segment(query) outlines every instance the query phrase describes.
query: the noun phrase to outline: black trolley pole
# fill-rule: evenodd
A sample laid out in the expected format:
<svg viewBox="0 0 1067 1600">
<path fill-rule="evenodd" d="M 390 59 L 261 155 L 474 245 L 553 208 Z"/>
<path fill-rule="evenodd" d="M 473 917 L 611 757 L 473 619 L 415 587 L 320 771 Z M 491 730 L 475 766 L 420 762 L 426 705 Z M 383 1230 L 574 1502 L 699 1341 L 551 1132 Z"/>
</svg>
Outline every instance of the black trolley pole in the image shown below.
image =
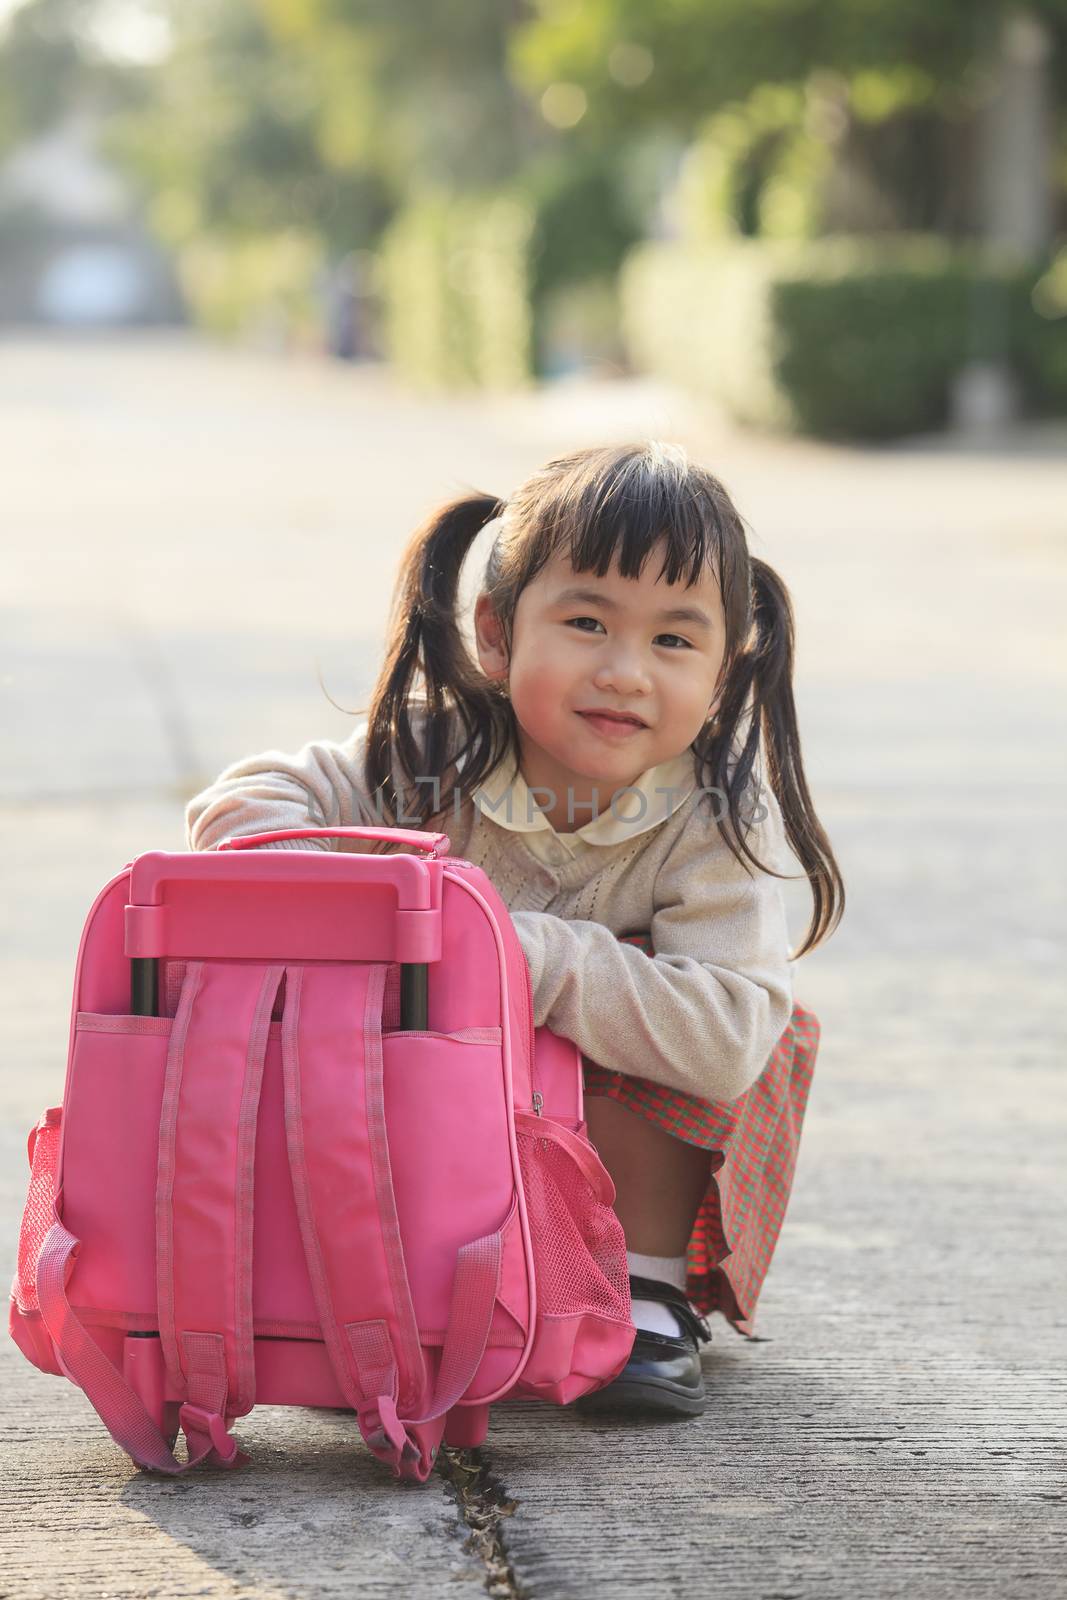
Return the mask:
<svg viewBox="0 0 1067 1600">
<path fill-rule="evenodd" d="M 153 1016 L 158 1014 L 158 963 L 156 958 L 135 958 L 131 959 L 131 1012 L 136 1015 L 144 1015 Z"/>
<path fill-rule="evenodd" d="M 401 967 L 401 1027 L 406 1030 L 426 1030 L 428 1026 L 428 971 L 426 963 L 403 963 Z M 158 1016 L 158 960 L 154 958 L 136 958 L 131 958 L 131 1013 L 137 1015 Z"/>
<path fill-rule="evenodd" d="M 425 963 L 401 963 L 401 1028 L 406 1029 L 426 1030 L 428 1026 L 428 969 Z"/>
</svg>

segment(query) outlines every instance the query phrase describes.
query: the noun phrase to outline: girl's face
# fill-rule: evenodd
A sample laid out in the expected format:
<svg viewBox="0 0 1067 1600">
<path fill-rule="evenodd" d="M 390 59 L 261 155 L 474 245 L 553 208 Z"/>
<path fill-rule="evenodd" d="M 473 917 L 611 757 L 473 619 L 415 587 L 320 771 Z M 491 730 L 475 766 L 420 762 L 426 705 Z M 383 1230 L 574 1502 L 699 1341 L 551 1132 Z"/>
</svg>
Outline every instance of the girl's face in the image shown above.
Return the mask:
<svg viewBox="0 0 1067 1600">
<path fill-rule="evenodd" d="M 519 730 L 522 772 L 527 784 L 551 788 L 558 800 L 544 811 L 558 831 L 573 831 L 598 813 L 587 805 L 568 819 L 566 788 L 585 801 L 596 783 L 600 810 L 606 810 L 612 793 L 655 765 L 679 755 L 694 741 L 713 708 L 725 649 L 725 621 L 719 582 L 709 566 L 696 585 L 670 584 L 656 576 L 663 563 L 662 547 L 650 554 L 640 578 L 623 578 L 614 565 L 604 577 L 574 571 L 566 557 L 556 555 L 520 595 L 513 624 L 513 654 L 509 664 L 488 595 L 479 595 L 474 618 L 480 664 L 487 677 L 506 681 Z M 632 713 L 640 725 L 598 719 L 596 712 Z"/>
</svg>

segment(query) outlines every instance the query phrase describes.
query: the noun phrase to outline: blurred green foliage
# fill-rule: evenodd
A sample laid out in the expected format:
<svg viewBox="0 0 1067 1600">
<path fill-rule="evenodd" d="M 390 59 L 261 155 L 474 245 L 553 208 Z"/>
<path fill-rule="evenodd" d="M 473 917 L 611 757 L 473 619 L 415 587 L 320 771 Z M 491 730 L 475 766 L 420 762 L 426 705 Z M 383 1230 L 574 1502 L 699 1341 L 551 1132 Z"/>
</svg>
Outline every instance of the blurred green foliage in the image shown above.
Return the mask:
<svg viewBox="0 0 1067 1600">
<path fill-rule="evenodd" d="M 1039 270 L 993 261 L 988 253 L 933 237 L 901 236 L 884 240 L 833 238 L 804 242 L 742 240 L 710 245 L 648 244 L 630 256 L 622 280 L 623 324 L 636 362 L 715 399 L 739 422 L 827 437 L 886 438 L 937 427 L 948 417 L 951 382 L 966 363 L 1007 360 L 1023 380 L 1026 403 L 1035 411 L 1067 409 L 1067 318 L 1050 321 L 1034 308 Z"/>
<path fill-rule="evenodd" d="M 990 91 L 989 52 L 1014 0 L 519 0 L 153 0 L 170 27 L 170 49 L 156 62 L 121 61 L 106 48 L 107 0 L 27 0 L 0 33 L 0 151 L 45 130 L 67 109 L 87 104 L 100 112 L 105 150 L 133 177 L 154 230 L 173 249 L 194 315 L 219 332 L 283 322 L 308 338 L 326 315 L 323 294 L 347 259 L 374 257 L 385 350 L 407 374 L 427 382 L 501 384 L 596 359 L 618 365 L 627 358 L 617 332 L 621 266 L 638 250 L 624 283 L 630 358 L 663 371 L 686 332 L 668 305 L 637 288 L 652 273 L 687 305 L 699 305 L 708 251 L 718 251 L 714 293 L 730 302 L 714 332 L 717 368 L 731 350 L 738 376 L 717 375 L 740 415 L 808 417 L 827 427 L 830 403 L 796 396 L 849 378 L 862 362 L 833 340 L 836 377 L 791 379 L 785 327 L 812 375 L 831 355 L 808 359 L 823 319 L 856 318 L 856 348 L 887 363 L 880 425 L 871 402 L 872 432 L 904 408 L 903 350 L 913 351 L 913 401 L 924 418 L 941 408 L 942 367 L 959 348 L 958 318 L 1007 317 L 1034 396 L 1063 394 L 1058 339 L 1067 309 L 1002 315 L 996 294 L 976 292 L 959 253 L 976 232 L 975 121 Z M 828 279 L 821 256 L 788 247 L 849 234 L 903 239 L 921 233 L 947 240 L 941 266 L 902 265 L 900 279 L 857 265 Z M 1067 172 L 1062 90 L 1067 89 L 1067 0 L 1025 0 L 1047 28 L 1059 101 L 1051 135 L 1061 216 Z M 899 341 L 876 337 L 874 307 L 915 319 Z M 741 271 L 726 247 L 759 242 Z M 646 239 L 678 239 L 674 254 L 645 250 Z M 644 304 L 647 328 L 634 327 L 635 299 Z M 746 340 L 772 341 L 774 360 Z"/>
<path fill-rule="evenodd" d="M 290 230 L 226 240 L 206 233 L 192 238 L 178 255 L 178 272 L 181 289 L 200 326 L 221 336 L 254 335 L 264 342 L 312 344 L 319 335 L 319 312 L 313 288 L 324 266 L 321 242 L 313 233 Z"/>
<path fill-rule="evenodd" d="M 531 369 L 530 344 L 529 242 L 532 225 L 531 212 L 508 194 L 454 197 L 447 194 L 428 194 L 401 213 L 384 236 L 381 264 L 381 291 L 384 309 L 386 346 L 397 369 L 419 386 L 511 388 L 523 385 Z"/>
<path fill-rule="evenodd" d="M 823 72 L 812 74 L 802 86 L 764 84 L 708 119 L 685 151 L 675 191 L 674 221 L 678 232 L 691 241 L 737 235 L 801 239 L 861 224 L 871 231 L 952 231 L 960 221 L 959 169 L 971 158 L 969 148 L 957 149 L 951 125 L 939 126 L 933 78 L 915 68 L 904 67 L 878 74 L 860 73 L 849 81 Z"/>
<path fill-rule="evenodd" d="M 949 106 L 953 98 L 976 88 L 977 62 L 1002 16 L 1019 8 L 1010 0 L 768 0 L 680 0 L 650 5 L 648 0 L 536 0 L 529 21 L 517 30 L 513 58 L 518 78 L 531 92 L 560 79 L 581 88 L 588 98 L 588 118 L 625 138 L 640 124 L 673 124 L 683 136 L 708 112 L 744 98 L 760 84 L 800 84 L 816 69 L 848 76 L 919 68 L 936 81 Z M 1062 47 L 1067 30 L 1067 0 L 1034 0 L 1025 8 L 1045 21 L 1059 47 L 1058 68 L 1061 84 L 1067 76 Z M 650 68 L 640 76 L 641 52 Z"/>
<path fill-rule="evenodd" d="M 379 271 L 379 286 L 385 314 L 384 341 L 392 362 L 412 381 L 429 386 L 515 386 L 558 365 L 581 364 L 594 350 L 606 359 L 621 358 L 615 278 L 620 260 L 641 235 L 606 163 L 588 159 L 573 166 L 544 161 L 507 189 L 482 195 L 432 192 L 405 208 L 384 235 Z"/>
<path fill-rule="evenodd" d="M 103 55 L 92 39 L 91 24 L 99 8 L 99 0 L 36 0 L 12 13 L 0 38 L 0 157 L 24 141 L 51 130 L 60 112 L 75 111 L 84 105 L 101 105 L 113 109 L 136 102 L 139 86 L 124 69 Z"/>
<path fill-rule="evenodd" d="M 263 0 L 186 0 L 174 21 L 174 47 L 162 65 L 147 75 L 153 88 L 149 103 L 127 117 L 110 118 L 109 148 L 141 182 L 151 217 L 161 235 L 176 248 L 205 235 L 236 240 L 295 231 L 317 233 L 327 251 L 342 252 L 374 241 L 394 208 L 375 156 L 362 97 L 353 97 L 362 121 L 350 114 L 343 132 L 328 113 L 328 77 L 344 62 L 356 74 L 353 49 L 329 48 L 329 41 L 278 36 Z M 344 79 L 339 75 L 332 100 L 338 102 Z"/>
</svg>

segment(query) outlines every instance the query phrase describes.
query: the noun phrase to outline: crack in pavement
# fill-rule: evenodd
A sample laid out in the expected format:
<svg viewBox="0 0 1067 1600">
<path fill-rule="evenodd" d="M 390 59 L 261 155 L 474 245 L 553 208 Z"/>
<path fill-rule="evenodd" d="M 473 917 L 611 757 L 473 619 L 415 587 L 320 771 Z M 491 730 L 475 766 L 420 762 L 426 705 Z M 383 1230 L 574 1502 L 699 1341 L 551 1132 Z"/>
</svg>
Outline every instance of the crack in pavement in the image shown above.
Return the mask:
<svg viewBox="0 0 1067 1600">
<path fill-rule="evenodd" d="M 501 1522 L 515 1513 L 518 1502 L 508 1498 L 503 1485 L 491 1474 L 486 1456 L 480 1449 L 453 1448 L 442 1444 L 437 1463 L 437 1470 L 453 1494 L 456 1505 L 471 1533 L 464 1545 L 465 1550 L 479 1558 L 486 1569 L 486 1592 L 495 1600 L 524 1600 L 528 1592 L 520 1583 L 512 1568 L 505 1544 Z"/>
</svg>

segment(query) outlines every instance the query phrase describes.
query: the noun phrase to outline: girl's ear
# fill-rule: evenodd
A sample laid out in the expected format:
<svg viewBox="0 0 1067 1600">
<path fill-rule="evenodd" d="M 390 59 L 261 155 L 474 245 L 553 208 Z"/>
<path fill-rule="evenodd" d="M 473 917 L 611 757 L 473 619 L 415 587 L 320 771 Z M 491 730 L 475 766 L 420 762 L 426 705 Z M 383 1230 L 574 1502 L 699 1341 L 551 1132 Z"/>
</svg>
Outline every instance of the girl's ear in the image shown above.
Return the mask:
<svg viewBox="0 0 1067 1600">
<path fill-rule="evenodd" d="M 479 662 L 486 677 L 493 681 L 505 679 L 509 670 L 509 666 L 502 628 L 487 592 L 482 591 L 476 599 L 473 619 L 476 644 Z"/>
</svg>

